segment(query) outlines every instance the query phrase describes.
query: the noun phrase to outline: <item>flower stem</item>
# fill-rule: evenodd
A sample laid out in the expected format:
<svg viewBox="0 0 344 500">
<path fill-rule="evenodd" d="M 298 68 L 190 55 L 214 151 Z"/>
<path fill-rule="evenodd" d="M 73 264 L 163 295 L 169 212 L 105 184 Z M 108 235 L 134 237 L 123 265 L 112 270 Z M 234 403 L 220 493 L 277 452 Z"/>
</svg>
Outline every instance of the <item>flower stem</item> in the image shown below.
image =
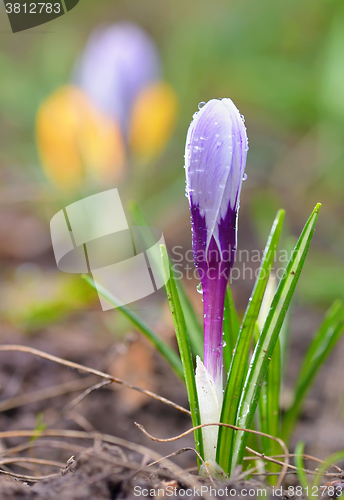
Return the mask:
<svg viewBox="0 0 344 500">
<path fill-rule="evenodd" d="M 207 274 L 202 281 L 204 312 L 204 365 L 214 381 L 218 395 L 219 402 L 222 402 L 223 392 L 223 319 L 224 304 L 227 280 L 223 273 L 219 275 L 219 266 L 215 267 L 209 267 Z"/>
</svg>

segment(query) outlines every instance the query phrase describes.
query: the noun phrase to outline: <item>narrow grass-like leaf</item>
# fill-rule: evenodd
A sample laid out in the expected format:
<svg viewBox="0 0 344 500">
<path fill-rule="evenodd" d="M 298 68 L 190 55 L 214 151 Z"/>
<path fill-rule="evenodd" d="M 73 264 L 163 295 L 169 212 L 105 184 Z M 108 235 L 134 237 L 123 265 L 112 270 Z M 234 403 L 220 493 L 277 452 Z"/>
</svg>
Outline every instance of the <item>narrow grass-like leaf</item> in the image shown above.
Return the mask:
<svg viewBox="0 0 344 500">
<path fill-rule="evenodd" d="M 266 380 L 266 401 L 267 409 L 266 413 L 267 417 L 267 428 L 266 432 L 272 436 L 279 437 L 280 433 L 280 416 L 279 403 L 281 379 L 281 356 L 279 338 L 277 340 L 268 370 Z M 264 453 L 270 456 L 278 454 L 280 446 L 276 441 L 270 439 L 266 446 Z M 281 469 L 279 465 L 270 462 L 267 467 L 270 472 L 277 472 Z M 269 479 L 270 484 L 275 485 L 277 481 L 277 476 L 270 476 Z"/>
<path fill-rule="evenodd" d="M 264 433 L 268 434 L 267 411 L 267 392 L 266 381 L 262 385 L 258 403 L 258 416 L 256 413 L 255 420 L 259 419 L 259 430 Z M 263 436 L 259 436 L 261 444 L 261 450 L 265 453 L 268 447 L 268 439 Z M 258 343 L 260 332 L 257 322 L 254 331 L 254 346 Z"/>
<path fill-rule="evenodd" d="M 287 312 L 279 335 L 281 352 L 281 379 L 283 380 L 285 375 L 285 371 L 288 358 L 289 347 L 290 333 L 291 333 L 290 322 L 292 316 L 293 310 L 293 299 L 290 304 Z M 294 235 L 289 235 L 283 243 L 284 249 L 286 251 L 287 255 L 291 255 L 294 248 L 296 244 L 297 240 Z"/>
<path fill-rule="evenodd" d="M 281 378 L 281 364 L 280 339 L 278 338 L 271 360 L 265 381 L 263 383 L 260 394 L 258 407 L 259 411 L 260 424 L 262 432 L 278 437 L 280 433 L 280 422 L 279 401 Z M 260 334 L 264 326 L 267 317 L 275 294 L 277 289 L 277 279 L 274 273 L 271 272 L 258 318 L 254 336 L 256 344 L 258 342 Z M 279 445 L 277 442 L 262 436 L 262 450 L 266 455 L 270 456 L 278 453 Z M 278 472 L 281 468 L 276 464 L 269 462 L 265 467 L 271 472 Z M 268 477 L 270 484 L 275 485 L 277 481 L 277 475 L 272 475 Z"/>
<path fill-rule="evenodd" d="M 318 371 L 342 334 L 344 329 L 344 305 L 341 300 L 334 302 L 327 312 L 323 321 L 319 327 L 311 344 L 307 352 L 297 380 L 294 392 L 294 400 L 283 421 L 281 438 L 288 442 L 303 404 L 306 395 L 311 386 Z"/>
<path fill-rule="evenodd" d="M 281 382 L 281 367 L 280 356 L 281 358 L 279 339 L 277 339 L 267 375 L 267 412 L 269 433 L 277 438 L 280 433 L 279 410 L 280 384 Z M 272 444 L 276 443 L 277 447 L 281 446 L 277 442 L 270 440 Z"/>
<path fill-rule="evenodd" d="M 170 365 L 174 372 L 184 381 L 184 377 L 182 363 L 177 353 L 152 330 L 143 320 L 127 307 L 123 305 L 119 305 L 115 297 L 103 287 L 97 283 L 88 275 L 81 276 L 99 293 L 111 304 L 119 311 L 130 320 L 130 321 L 153 345 L 162 356 Z"/>
<path fill-rule="evenodd" d="M 224 345 L 223 350 L 224 358 L 224 362 L 226 373 L 228 373 L 233 353 L 236 343 L 239 332 L 240 325 L 238 316 L 236 308 L 234 303 L 230 285 L 228 284 L 226 289 L 225 302 L 224 312 L 223 327 L 223 334 Z"/>
<path fill-rule="evenodd" d="M 279 438 L 280 432 L 280 416 L 279 403 L 281 379 L 281 352 L 279 339 L 278 337 L 268 370 L 266 378 L 262 385 L 258 403 L 260 431 Z M 279 451 L 280 446 L 277 442 L 262 436 L 261 439 L 263 453 L 268 456 L 277 455 Z M 280 471 L 280 466 L 271 462 L 266 464 L 266 469 L 271 472 L 276 472 Z M 271 485 L 275 485 L 277 481 L 277 476 L 272 475 L 267 478 Z M 255 341 L 257 344 L 260 333 L 258 326 L 255 330 Z"/>
<path fill-rule="evenodd" d="M 335 453 L 327 457 L 317 469 L 317 474 L 313 483 L 313 487 L 318 492 L 319 487 L 322 477 L 326 470 L 328 470 L 332 465 L 344 460 L 344 450 Z M 333 488 L 333 496 L 328 495 L 329 497 L 336 498 L 341 497 L 342 493 L 341 488 Z M 322 492 L 322 496 L 326 497 L 325 496 L 325 492 Z"/>
<path fill-rule="evenodd" d="M 306 354 L 297 381 L 297 387 L 303 384 L 305 380 L 309 378 L 309 372 L 320 367 L 320 366 L 323 361 L 323 356 L 327 353 L 326 349 L 333 346 L 337 338 L 333 336 L 334 332 L 344 321 L 344 303 L 340 300 L 336 300 L 327 311 L 321 324 L 318 329 Z"/>
<path fill-rule="evenodd" d="M 194 309 L 186 293 L 182 280 L 177 279 L 176 273 L 171 265 L 183 310 L 189 336 L 191 348 L 194 355 L 198 355 L 203 359 L 203 329 L 198 319 Z M 138 205 L 135 201 L 131 201 L 128 206 L 134 223 L 138 226 L 149 226 L 147 219 Z M 155 244 L 157 242 L 148 233 L 143 233 L 143 237 L 146 237 L 146 242 L 147 248 Z M 160 254 L 159 256 L 159 264 L 155 267 L 159 268 L 160 260 Z"/>
<path fill-rule="evenodd" d="M 287 361 L 288 357 L 289 349 L 289 344 L 291 328 L 290 327 L 290 320 L 292 316 L 293 304 L 293 300 L 292 300 L 284 320 L 279 336 L 280 343 L 281 357 L 281 380 L 284 380 Z"/>
<path fill-rule="evenodd" d="M 295 451 L 295 464 L 297 468 L 297 475 L 301 485 L 305 492 L 309 492 L 309 485 L 306 474 L 304 470 L 305 469 L 304 464 L 303 458 L 304 450 L 304 442 L 300 441 L 299 441 L 296 446 Z"/>
<path fill-rule="evenodd" d="M 222 410 L 221 419 L 221 423 L 235 424 L 239 400 L 242 390 L 243 382 L 247 366 L 249 349 L 257 319 L 270 273 L 273 263 L 282 228 L 285 210 L 279 210 L 274 221 L 264 253 L 258 276 L 248 305 L 245 314 L 238 337 L 227 380 Z M 230 462 L 232 443 L 234 432 L 231 428 L 220 427 L 219 432 L 217 450 L 217 461 L 227 474 L 230 469 Z"/>
<path fill-rule="evenodd" d="M 186 385 L 193 426 L 197 426 L 201 424 L 200 415 L 193 362 L 189 342 L 185 320 L 175 281 L 173 276 L 165 245 L 160 246 L 162 261 L 163 273 L 166 284 L 165 286 L 175 329 L 180 355 L 184 371 Z M 194 431 L 195 437 L 195 445 L 196 449 L 203 458 L 203 448 L 202 429 L 198 429 Z"/>
<path fill-rule="evenodd" d="M 261 387 L 264 380 L 275 345 L 283 323 L 284 318 L 292 297 L 303 266 L 314 231 L 318 216 L 321 204 L 317 204 L 306 224 L 297 243 L 293 253 L 289 261 L 285 272 L 280 282 L 258 342 L 254 351 L 239 404 L 236 425 L 244 428 L 249 429 L 251 425 L 257 405 Z M 238 430 L 234 439 L 232 451 L 232 461 L 230 470 L 233 470 L 242 460 L 245 450 L 247 438 L 247 433 Z"/>
</svg>

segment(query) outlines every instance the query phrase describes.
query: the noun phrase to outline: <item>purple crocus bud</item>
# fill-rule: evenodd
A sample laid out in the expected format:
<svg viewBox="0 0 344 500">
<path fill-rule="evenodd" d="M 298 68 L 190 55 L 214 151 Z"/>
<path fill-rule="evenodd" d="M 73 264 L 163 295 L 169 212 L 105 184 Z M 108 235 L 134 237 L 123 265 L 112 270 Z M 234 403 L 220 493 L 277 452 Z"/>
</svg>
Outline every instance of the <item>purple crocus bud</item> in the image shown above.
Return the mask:
<svg viewBox="0 0 344 500">
<path fill-rule="evenodd" d="M 234 262 L 237 240 L 237 220 L 240 194 L 245 167 L 248 145 L 245 125 L 238 110 L 230 99 L 214 100 L 205 104 L 194 116 L 187 135 L 185 159 L 186 179 L 186 192 L 189 200 L 191 212 L 194 260 L 200 277 L 203 294 L 204 320 L 204 368 L 202 377 L 203 383 L 207 376 L 213 388 L 217 396 L 217 404 L 221 412 L 223 380 L 222 370 L 223 360 L 223 316 L 225 292 L 230 272 Z M 200 377 L 201 371 L 200 364 L 198 371 Z"/>
<path fill-rule="evenodd" d="M 146 87 L 159 79 L 160 71 L 160 62 L 158 52 L 154 43 L 147 33 L 135 24 L 127 22 L 123 22 L 112 26 L 99 28 L 92 34 L 80 59 L 74 71 L 74 80 L 93 100 L 98 106 L 102 110 L 120 123 L 125 137 L 128 133 L 128 129 L 133 103 L 140 92 Z"/>
</svg>

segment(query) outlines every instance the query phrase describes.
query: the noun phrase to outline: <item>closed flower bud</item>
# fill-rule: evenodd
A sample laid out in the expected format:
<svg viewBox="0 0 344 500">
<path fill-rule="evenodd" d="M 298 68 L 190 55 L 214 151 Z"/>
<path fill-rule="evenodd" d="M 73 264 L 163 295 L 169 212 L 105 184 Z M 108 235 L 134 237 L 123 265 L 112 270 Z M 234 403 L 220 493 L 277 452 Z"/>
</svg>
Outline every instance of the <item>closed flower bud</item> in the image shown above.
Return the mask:
<svg viewBox="0 0 344 500">
<path fill-rule="evenodd" d="M 186 180 L 186 192 L 189 200 L 191 213 L 194 261 L 197 267 L 202 286 L 204 314 L 204 367 L 214 382 L 217 399 L 216 405 L 221 407 L 223 382 L 222 368 L 223 362 L 223 316 L 225 292 L 230 272 L 234 262 L 237 240 L 237 220 L 241 187 L 245 169 L 248 144 L 245 125 L 238 110 L 230 99 L 214 100 L 203 105 L 194 116 L 187 135 L 185 158 Z M 217 422 L 220 417 L 217 411 Z"/>
</svg>

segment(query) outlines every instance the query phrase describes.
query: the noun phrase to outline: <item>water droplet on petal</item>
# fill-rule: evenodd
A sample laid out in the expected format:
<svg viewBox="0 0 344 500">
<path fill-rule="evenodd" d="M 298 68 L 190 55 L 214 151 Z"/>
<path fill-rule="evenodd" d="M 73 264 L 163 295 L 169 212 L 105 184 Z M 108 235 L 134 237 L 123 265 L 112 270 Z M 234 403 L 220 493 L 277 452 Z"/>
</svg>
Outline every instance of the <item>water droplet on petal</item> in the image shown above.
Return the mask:
<svg viewBox="0 0 344 500">
<path fill-rule="evenodd" d="M 244 182 L 247 178 L 247 174 L 245 172 L 243 175 L 243 180 Z"/>
<path fill-rule="evenodd" d="M 197 289 L 196 287 L 198 293 L 203 294 L 203 291 L 201 282 L 197 285 Z"/>
<path fill-rule="evenodd" d="M 200 110 L 206 103 L 207 102 L 203 102 L 203 101 L 198 104 L 198 109 Z"/>
</svg>

